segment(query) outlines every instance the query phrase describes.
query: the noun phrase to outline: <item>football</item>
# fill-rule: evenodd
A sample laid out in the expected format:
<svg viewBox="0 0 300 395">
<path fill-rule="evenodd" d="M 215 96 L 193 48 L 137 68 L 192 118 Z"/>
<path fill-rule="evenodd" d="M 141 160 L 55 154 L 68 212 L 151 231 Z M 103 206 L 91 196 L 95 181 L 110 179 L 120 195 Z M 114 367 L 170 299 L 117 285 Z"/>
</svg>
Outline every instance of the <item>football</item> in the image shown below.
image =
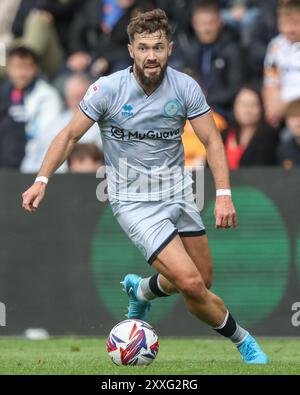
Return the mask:
<svg viewBox="0 0 300 395">
<path fill-rule="evenodd" d="M 142 365 L 146 366 L 152 363 L 156 357 L 159 349 L 159 343 L 158 336 L 154 329 L 145 321 L 134 319 L 128 319 L 119 323 L 113 327 L 107 339 L 107 351 L 112 361 L 117 365 L 128 365 L 135 366 Z"/>
</svg>

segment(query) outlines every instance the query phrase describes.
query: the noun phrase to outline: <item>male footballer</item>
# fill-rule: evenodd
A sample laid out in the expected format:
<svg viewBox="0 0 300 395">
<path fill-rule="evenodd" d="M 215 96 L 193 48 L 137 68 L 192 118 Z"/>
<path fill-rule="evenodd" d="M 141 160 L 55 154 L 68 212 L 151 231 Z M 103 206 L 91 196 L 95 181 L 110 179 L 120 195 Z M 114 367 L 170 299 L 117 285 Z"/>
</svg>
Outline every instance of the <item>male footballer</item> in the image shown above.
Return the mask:
<svg viewBox="0 0 300 395">
<path fill-rule="evenodd" d="M 89 89 L 80 104 L 80 108 L 69 124 L 55 138 L 50 146 L 34 184 L 23 195 L 23 208 L 34 213 L 43 198 L 48 180 L 69 155 L 75 144 L 96 121 L 100 125 L 108 180 L 108 193 L 113 213 L 123 229 L 157 273 L 149 278 L 142 278 L 134 274 L 127 274 L 122 282 L 129 297 L 128 318 L 145 319 L 152 299 L 167 296 L 180 292 L 189 311 L 220 334 L 230 339 L 237 347 L 245 363 L 252 364 L 268 364 L 268 358 L 251 335 L 235 321 L 222 300 L 210 290 L 212 279 L 212 261 L 205 229 L 196 204 L 192 198 L 192 178 L 184 168 L 184 155 L 181 137 L 186 120 L 189 120 L 197 136 L 205 146 L 209 165 L 215 181 L 216 191 L 215 216 L 217 228 L 231 228 L 237 225 L 235 209 L 231 197 L 228 168 L 221 138 L 213 120 L 212 114 L 200 87 L 192 78 L 168 66 L 168 60 L 173 48 L 171 29 L 165 12 L 159 9 L 137 15 L 132 19 L 127 29 L 129 38 L 128 50 L 133 62 L 133 66 L 108 76 L 99 78 Z"/>
</svg>

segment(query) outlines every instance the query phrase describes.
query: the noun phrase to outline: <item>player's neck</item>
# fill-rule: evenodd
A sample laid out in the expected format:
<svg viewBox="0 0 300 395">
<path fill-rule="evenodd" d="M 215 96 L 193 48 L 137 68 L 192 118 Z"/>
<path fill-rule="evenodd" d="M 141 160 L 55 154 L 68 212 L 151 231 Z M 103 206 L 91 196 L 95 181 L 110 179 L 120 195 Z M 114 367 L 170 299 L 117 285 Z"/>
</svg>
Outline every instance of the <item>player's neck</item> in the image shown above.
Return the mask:
<svg viewBox="0 0 300 395">
<path fill-rule="evenodd" d="M 149 96 L 157 89 L 158 85 L 159 84 L 154 85 L 149 87 L 150 86 L 146 86 L 144 85 L 140 82 L 141 85 L 146 94 Z"/>
</svg>

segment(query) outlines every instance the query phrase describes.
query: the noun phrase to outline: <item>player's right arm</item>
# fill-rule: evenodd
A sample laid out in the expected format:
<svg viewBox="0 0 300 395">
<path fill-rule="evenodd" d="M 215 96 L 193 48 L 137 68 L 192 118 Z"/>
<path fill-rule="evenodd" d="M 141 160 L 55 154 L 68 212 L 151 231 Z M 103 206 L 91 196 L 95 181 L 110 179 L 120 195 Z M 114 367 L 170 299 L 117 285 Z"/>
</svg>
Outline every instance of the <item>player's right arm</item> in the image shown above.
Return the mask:
<svg viewBox="0 0 300 395">
<path fill-rule="evenodd" d="M 43 161 L 41 168 L 37 176 L 43 176 L 49 178 L 53 175 L 56 170 L 67 158 L 73 149 L 75 144 L 94 123 L 94 121 L 86 116 L 82 111 L 78 110 L 68 125 L 55 137 L 50 146 Z M 38 207 L 45 194 L 46 184 L 41 182 L 35 182 L 29 189 L 24 192 L 22 196 L 23 200 L 23 207 L 26 211 L 31 212 L 35 211 Z"/>
</svg>

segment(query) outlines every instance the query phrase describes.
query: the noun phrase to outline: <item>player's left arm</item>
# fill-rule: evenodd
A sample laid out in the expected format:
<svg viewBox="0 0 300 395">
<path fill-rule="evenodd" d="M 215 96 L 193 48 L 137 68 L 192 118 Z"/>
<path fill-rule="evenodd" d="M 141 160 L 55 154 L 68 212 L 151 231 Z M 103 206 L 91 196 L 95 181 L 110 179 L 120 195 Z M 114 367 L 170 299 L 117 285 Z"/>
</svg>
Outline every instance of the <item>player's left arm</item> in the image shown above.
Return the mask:
<svg viewBox="0 0 300 395">
<path fill-rule="evenodd" d="M 189 120 L 197 136 L 204 145 L 206 149 L 208 163 L 214 178 L 216 189 L 230 189 L 229 171 L 224 146 L 220 134 L 215 123 L 211 112 L 210 112 L 202 116 Z M 231 196 L 216 196 L 215 211 L 215 217 L 216 221 L 215 226 L 218 228 L 222 228 L 237 227 L 236 211 Z"/>
</svg>

